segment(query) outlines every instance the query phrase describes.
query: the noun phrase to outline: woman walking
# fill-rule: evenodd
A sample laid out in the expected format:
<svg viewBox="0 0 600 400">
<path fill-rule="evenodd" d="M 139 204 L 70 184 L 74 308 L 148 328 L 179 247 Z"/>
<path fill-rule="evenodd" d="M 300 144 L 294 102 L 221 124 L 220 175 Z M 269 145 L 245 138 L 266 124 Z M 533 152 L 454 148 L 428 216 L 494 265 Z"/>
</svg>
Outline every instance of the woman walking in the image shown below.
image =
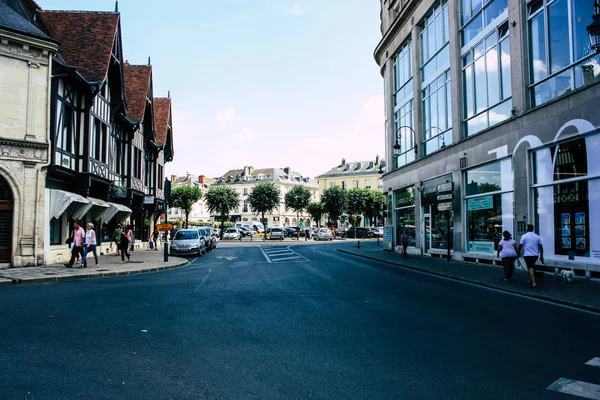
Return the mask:
<svg viewBox="0 0 600 400">
<path fill-rule="evenodd" d="M 515 240 L 511 239 L 511 234 L 507 231 L 503 231 L 503 239 L 499 242 L 497 252 L 497 256 L 502 259 L 504 270 L 505 281 L 510 282 L 512 278 L 514 271 L 514 263 L 517 257 L 516 244 Z"/>
<path fill-rule="evenodd" d="M 99 262 L 97 253 L 96 248 L 97 243 L 96 241 L 96 237 L 93 224 L 89 223 L 86 225 L 84 255 L 83 253 L 82 262 L 83 268 L 87 268 L 87 256 L 89 252 L 92 252 L 94 256 L 96 264 L 95 268 L 99 268 Z"/>
<path fill-rule="evenodd" d="M 122 263 L 123 264 L 125 260 L 126 256 L 129 263 L 130 261 L 131 256 L 129 251 L 131 244 L 130 235 L 131 231 L 128 226 L 122 231 L 119 246 L 121 255 Z"/>
</svg>

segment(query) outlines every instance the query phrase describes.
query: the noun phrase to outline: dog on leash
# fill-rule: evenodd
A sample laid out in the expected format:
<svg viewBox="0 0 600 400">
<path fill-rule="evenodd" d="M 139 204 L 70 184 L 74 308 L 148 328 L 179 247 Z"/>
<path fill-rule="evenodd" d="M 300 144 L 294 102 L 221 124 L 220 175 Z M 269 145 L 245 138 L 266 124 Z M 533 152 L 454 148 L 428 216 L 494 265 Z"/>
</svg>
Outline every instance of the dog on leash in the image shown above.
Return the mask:
<svg viewBox="0 0 600 400">
<path fill-rule="evenodd" d="M 575 275 L 573 269 L 569 270 L 562 270 L 561 273 L 560 273 L 563 278 L 563 281 L 566 283 L 573 283 L 575 280 Z"/>
</svg>

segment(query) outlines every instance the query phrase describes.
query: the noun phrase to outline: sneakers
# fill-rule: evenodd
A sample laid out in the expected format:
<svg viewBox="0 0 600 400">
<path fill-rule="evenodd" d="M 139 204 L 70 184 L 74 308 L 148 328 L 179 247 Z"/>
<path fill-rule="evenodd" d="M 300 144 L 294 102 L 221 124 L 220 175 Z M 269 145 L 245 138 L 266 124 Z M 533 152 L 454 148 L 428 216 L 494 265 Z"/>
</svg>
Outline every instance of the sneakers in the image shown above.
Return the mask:
<svg viewBox="0 0 600 400">
<path fill-rule="evenodd" d="M 67 268 L 72 268 L 72 265 L 70 265 L 67 263 L 66 263 L 63 265 Z"/>
</svg>

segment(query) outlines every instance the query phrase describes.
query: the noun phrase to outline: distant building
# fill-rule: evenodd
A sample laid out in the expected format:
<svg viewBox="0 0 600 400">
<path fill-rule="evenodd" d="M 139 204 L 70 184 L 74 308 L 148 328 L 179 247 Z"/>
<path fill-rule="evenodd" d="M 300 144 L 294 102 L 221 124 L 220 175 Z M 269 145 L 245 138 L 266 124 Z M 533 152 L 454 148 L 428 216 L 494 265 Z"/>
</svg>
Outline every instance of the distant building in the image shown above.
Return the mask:
<svg viewBox="0 0 600 400">
<path fill-rule="evenodd" d="M 188 174 L 186 176 L 180 177 L 173 175 L 171 177 L 171 188 L 173 189 L 180 186 L 194 186 L 199 187 L 204 196 L 209 188 L 210 185 L 216 182 L 216 179 L 208 178 L 203 175 L 195 176 Z M 192 208 L 188 217 L 188 222 L 211 222 L 211 217 L 210 213 L 206 207 L 205 198 L 203 197 L 195 203 Z M 182 209 L 176 208 L 168 208 L 167 220 L 178 220 L 185 221 L 185 213 Z"/>
<path fill-rule="evenodd" d="M 218 178 L 214 185 L 228 185 L 235 189 L 240 195 L 240 207 L 232 212 L 230 221 L 234 222 L 239 221 L 257 221 L 261 222 L 267 226 L 299 226 L 300 221 L 311 226 L 316 225 L 315 221 L 310 221 L 310 215 L 305 212 L 300 215 L 298 220 L 297 215 L 294 211 L 286 208 L 284 199 L 287 192 L 297 185 L 301 185 L 307 188 L 311 193 L 311 201 L 317 201 L 319 198 L 318 182 L 314 179 L 304 176 L 298 172 L 291 171 L 290 167 L 280 168 L 273 168 L 255 169 L 251 166 L 246 166 L 242 169 L 230 170 L 222 176 Z M 281 201 L 278 209 L 270 214 L 265 214 L 265 221 L 260 221 L 261 216 L 254 213 L 248 203 L 247 198 L 256 184 L 262 182 L 272 182 L 281 190 Z M 213 218 L 217 220 L 221 217 L 214 214 Z"/>
</svg>

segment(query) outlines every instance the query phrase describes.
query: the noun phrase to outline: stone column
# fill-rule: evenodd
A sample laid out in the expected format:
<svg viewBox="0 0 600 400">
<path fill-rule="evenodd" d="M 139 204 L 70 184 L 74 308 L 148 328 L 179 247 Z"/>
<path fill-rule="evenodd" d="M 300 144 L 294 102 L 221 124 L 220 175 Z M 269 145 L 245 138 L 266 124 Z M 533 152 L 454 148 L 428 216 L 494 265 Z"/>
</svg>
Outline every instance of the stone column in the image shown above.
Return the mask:
<svg viewBox="0 0 600 400">
<path fill-rule="evenodd" d="M 26 122 L 26 131 L 25 140 L 36 140 L 35 127 L 35 122 L 36 114 L 35 116 L 36 106 L 36 93 L 38 72 L 40 65 L 36 63 L 29 61 L 28 63 L 29 67 L 28 90 L 27 99 Z"/>
<path fill-rule="evenodd" d="M 462 139 L 463 135 L 462 123 L 463 119 L 463 106 L 464 102 L 462 88 L 462 75 L 461 56 L 460 52 L 461 48 L 460 19 L 460 2 L 451 0 L 448 4 L 449 30 L 450 40 L 449 44 L 450 62 L 452 111 L 452 142 L 457 143 Z"/>
<path fill-rule="evenodd" d="M 510 64 L 511 70 L 511 85 L 513 109 L 517 115 L 523 114 L 527 109 L 528 89 L 529 77 L 528 73 L 529 69 L 529 56 L 526 45 L 527 37 L 527 20 L 525 14 L 525 9 L 521 0 L 508 0 L 508 13 L 510 46 L 511 60 Z"/>
<path fill-rule="evenodd" d="M 21 266 L 35 266 L 35 229 L 37 189 L 37 178 L 36 163 L 24 162 L 23 167 L 22 205 L 20 215 L 14 217 L 21 219 L 21 234 L 19 242 L 19 255 L 22 257 L 21 262 Z"/>
</svg>

